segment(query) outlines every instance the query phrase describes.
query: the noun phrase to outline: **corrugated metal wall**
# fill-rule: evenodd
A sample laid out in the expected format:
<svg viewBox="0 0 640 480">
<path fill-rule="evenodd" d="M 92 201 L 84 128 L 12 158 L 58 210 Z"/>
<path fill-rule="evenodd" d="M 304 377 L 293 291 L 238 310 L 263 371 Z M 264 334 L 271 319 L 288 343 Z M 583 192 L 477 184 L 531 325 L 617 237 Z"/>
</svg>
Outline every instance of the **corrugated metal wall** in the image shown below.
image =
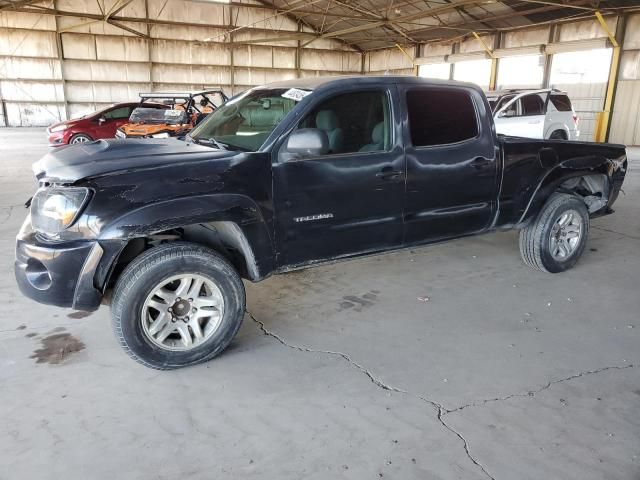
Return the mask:
<svg viewBox="0 0 640 480">
<path fill-rule="evenodd" d="M 606 37 L 606 33 L 594 17 L 593 20 L 585 20 L 556 25 L 554 34 L 549 25 L 504 33 L 499 47 L 503 49 L 521 49 L 548 44 L 551 37 L 558 42 L 579 42 L 571 46 L 577 50 L 572 54 L 559 53 L 547 56 L 550 69 L 549 86 L 567 91 L 580 118 L 581 140 L 592 141 L 596 122 L 596 113 L 603 110 L 612 49 L 592 52 L 581 60 L 580 42 Z M 422 46 L 420 55 L 426 63 L 436 63 L 440 66 L 453 63 L 453 78 L 473 82 L 486 89 L 489 84 L 490 70 L 487 61 L 476 60 L 480 68 L 475 68 L 472 60 L 466 60 L 458 64 L 439 60 L 450 54 L 469 54 L 483 53 L 483 46 L 474 38 L 455 44 L 431 44 Z M 498 59 L 498 88 L 541 88 L 544 83 L 543 68 L 545 57 L 539 54 L 529 55 L 530 59 L 514 56 Z M 627 52 L 623 63 L 627 69 L 627 76 L 619 81 L 619 95 L 629 95 L 629 101 L 621 100 L 616 102 L 616 109 L 623 108 L 620 104 L 624 102 L 624 111 L 617 115 L 622 119 L 612 126 L 612 140 L 620 136 L 614 133 L 622 128 L 623 116 L 633 116 L 634 125 L 640 123 L 636 113 L 637 107 L 629 102 L 640 96 L 640 63 L 640 56 Z M 389 65 L 396 65 L 407 58 L 397 48 L 376 52 L 376 57 Z M 626 44 L 626 48 L 640 49 L 640 21 L 630 19 L 627 29 L 627 41 L 636 40 L 633 44 Z M 612 33 L 616 31 L 616 17 L 607 17 L 606 22 Z M 519 69 L 528 64 L 531 71 L 527 74 L 519 71 L 509 72 L 509 68 Z M 496 45 L 493 37 L 487 36 L 482 39 L 491 48 Z M 431 69 L 440 79 L 443 68 Z M 633 129 L 637 144 L 638 129 Z M 425 77 L 429 68 L 422 68 Z M 509 61 L 519 59 L 523 61 Z"/>
<path fill-rule="evenodd" d="M 413 60 L 416 56 L 415 48 L 404 48 L 404 51 L 397 48 L 378 50 L 365 53 L 364 68 L 366 75 L 414 75 Z"/>
<path fill-rule="evenodd" d="M 146 39 L 107 23 L 75 17 L 0 11 L 0 97 L 4 104 L 0 111 L 0 125 L 21 126 L 48 125 L 57 120 L 80 115 L 110 103 L 136 99 L 140 91 L 188 90 L 221 85 L 230 95 L 251 86 L 296 77 L 362 72 L 362 54 L 335 40 L 321 39 L 301 48 L 297 61 L 298 40 L 279 40 L 277 38 L 310 30 L 274 10 L 179 0 L 134 0 L 117 15 L 142 19 L 149 18 L 157 23 L 129 22 L 125 25 L 150 36 Z M 91 14 L 105 14 L 117 0 L 57 0 L 48 3 L 49 8 Z M 244 43 L 258 39 L 271 39 L 257 44 Z"/>
<path fill-rule="evenodd" d="M 624 46 L 621 58 L 619 77 L 610 134 L 610 141 L 630 145 L 640 145 L 640 22 L 640 15 L 635 15 L 628 19 L 625 33 Z"/>
<path fill-rule="evenodd" d="M 47 125 L 56 120 L 80 115 L 113 102 L 136 99 L 139 92 L 148 90 L 197 89 L 210 86 L 221 86 L 231 95 L 254 85 L 298 77 L 354 73 L 415 75 L 413 60 L 419 55 L 416 47 L 396 48 L 360 53 L 333 39 L 319 39 L 298 50 L 299 42 L 289 37 L 310 29 L 272 10 L 183 0 L 135 0 L 117 14 L 142 20 L 125 24 L 147 35 L 147 40 L 108 23 L 75 17 L 0 11 L 0 125 L 20 126 Z M 640 96 L 640 15 L 629 17 L 611 131 L 611 141 L 640 145 L 640 118 L 637 107 Z M 552 70 L 551 85 L 568 91 L 581 118 L 582 139 L 592 139 L 596 111 L 602 110 L 607 81 L 568 81 L 566 76 L 554 79 Z M 558 25 L 555 37 L 557 41 L 586 40 L 601 37 L 605 34 L 594 19 Z M 504 33 L 501 47 L 509 49 L 546 43 L 550 37 L 549 26 Z M 48 3 L 51 8 L 89 14 L 104 14 L 118 0 L 56 0 Z M 433 44 L 420 46 L 420 56 L 443 56 L 453 53 L 472 54 L 484 50 L 475 38 L 456 44 Z M 561 70 L 562 54 L 550 56 L 553 70 Z M 494 37 L 485 37 L 485 43 L 495 46 Z M 615 32 L 615 17 L 606 21 Z M 488 86 L 488 79 L 470 79 Z M 245 43 L 265 38 L 270 40 L 249 44 Z M 526 85 L 537 87 L 538 79 Z M 144 21 L 147 17 L 153 21 L 148 26 Z"/>
</svg>

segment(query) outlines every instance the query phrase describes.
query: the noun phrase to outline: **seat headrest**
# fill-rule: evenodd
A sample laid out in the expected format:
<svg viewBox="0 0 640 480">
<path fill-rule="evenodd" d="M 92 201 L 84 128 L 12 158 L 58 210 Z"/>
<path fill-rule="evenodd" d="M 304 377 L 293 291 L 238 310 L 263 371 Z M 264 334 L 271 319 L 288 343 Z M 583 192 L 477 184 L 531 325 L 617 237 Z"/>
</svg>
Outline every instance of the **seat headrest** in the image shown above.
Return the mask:
<svg viewBox="0 0 640 480">
<path fill-rule="evenodd" d="M 384 122 L 379 122 L 374 128 L 372 132 L 372 142 L 375 144 L 383 144 L 384 142 Z"/>
<path fill-rule="evenodd" d="M 316 116 L 316 124 L 317 128 L 328 131 L 334 130 L 340 127 L 340 123 L 338 117 L 333 111 L 329 110 L 323 110 L 318 112 Z"/>
</svg>

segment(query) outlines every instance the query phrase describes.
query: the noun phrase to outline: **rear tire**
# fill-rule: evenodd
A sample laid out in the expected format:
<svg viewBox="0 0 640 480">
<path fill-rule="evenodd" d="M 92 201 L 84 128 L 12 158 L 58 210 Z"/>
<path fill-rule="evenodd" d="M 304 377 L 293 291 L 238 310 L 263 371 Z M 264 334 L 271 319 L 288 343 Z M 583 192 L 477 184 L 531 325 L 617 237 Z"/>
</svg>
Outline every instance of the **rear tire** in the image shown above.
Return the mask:
<svg viewBox="0 0 640 480">
<path fill-rule="evenodd" d="M 72 136 L 69 142 L 69 144 L 85 143 L 93 141 L 93 139 L 89 136 L 85 134 L 77 134 Z"/>
<path fill-rule="evenodd" d="M 519 245 L 522 259 L 530 267 L 549 273 L 557 273 L 567 270 L 576 264 L 584 250 L 587 241 L 589 226 L 589 215 L 585 204 L 580 198 L 567 194 L 554 194 L 549 199 L 540 212 L 535 220 L 520 231 Z"/>
<path fill-rule="evenodd" d="M 150 368 L 163 370 L 174 369 L 208 361 L 224 351 L 235 336 L 243 321 L 245 309 L 245 290 L 240 276 L 227 260 L 209 248 L 184 242 L 176 242 L 158 246 L 144 252 L 128 265 L 116 283 L 112 304 L 112 322 L 115 334 L 122 347 L 133 359 Z"/>
<path fill-rule="evenodd" d="M 567 140 L 567 133 L 562 130 L 557 130 L 553 132 L 552 132 L 549 138 L 551 139 L 558 140 Z"/>
</svg>

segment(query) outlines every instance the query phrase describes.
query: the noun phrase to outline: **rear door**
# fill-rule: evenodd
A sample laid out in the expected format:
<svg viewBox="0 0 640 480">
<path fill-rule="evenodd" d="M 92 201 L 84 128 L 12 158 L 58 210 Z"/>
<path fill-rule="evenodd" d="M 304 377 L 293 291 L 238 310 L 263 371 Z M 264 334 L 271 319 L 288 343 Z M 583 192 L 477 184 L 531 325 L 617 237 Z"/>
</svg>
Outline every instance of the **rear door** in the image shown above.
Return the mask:
<svg viewBox="0 0 640 480">
<path fill-rule="evenodd" d="M 511 102 L 505 104 L 495 115 L 496 132 L 506 135 L 540 139 L 544 139 L 545 117 L 545 100 L 547 94 L 533 93 L 517 95 Z"/>
<path fill-rule="evenodd" d="M 376 87 L 363 87 L 326 96 L 309 105 L 294 129 L 311 128 L 323 130 L 329 139 L 330 150 L 326 155 L 304 156 L 288 160 L 280 154 L 273 164 L 274 196 L 277 223 L 276 227 L 277 261 L 280 267 L 397 247 L 402 244 L 402 207 L 404 192 L 405 166 L 400 123 L 395 122 L 398 101 L 395 84 Z"/>
<path fill-rule="evenodd" d="M 407 171 L 405 210 L 405 244 L 422 243 L 482 231 L 489 226 L 496 208 L 498 160 L 491 120 L 491 113 L 481 93 L 473 89 L 449 86 L 406 86 L 402 89 L 408 127 L 405 132 Z"/>
</svg>

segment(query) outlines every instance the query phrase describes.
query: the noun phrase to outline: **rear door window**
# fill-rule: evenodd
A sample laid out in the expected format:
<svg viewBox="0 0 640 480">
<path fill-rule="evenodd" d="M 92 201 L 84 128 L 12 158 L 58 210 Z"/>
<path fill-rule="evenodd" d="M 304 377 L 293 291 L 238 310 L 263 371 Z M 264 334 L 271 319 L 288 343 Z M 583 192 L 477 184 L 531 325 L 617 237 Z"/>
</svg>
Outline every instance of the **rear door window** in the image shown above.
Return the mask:
<svg viewBox="0 0 640 480">
<path fill-rule="evenodd" d="M 572 106 L 569 97 L 565 95 L 552 94 L 549 99 L 556 109 L 556 110 L 564 112 L 567 111 L 572 111 Z"/>
<path fill-rule="evenodd" d="M 540 95 L 536 94 L 533 94 L 524 96 L 520 99 L 522 111 L 522 116 L 527 116 L 544 115 L 544 102 Z"/>
<path fill-rule="evenodd" d="M 409 126 L 412 144 L 417 147 L 453 144 L 478 137 L 479 130 L 476 112 L 472 98 L 465 89 L 417 88 L 408 91 L 406 96 L 409 120 Z"/>
</svg>

